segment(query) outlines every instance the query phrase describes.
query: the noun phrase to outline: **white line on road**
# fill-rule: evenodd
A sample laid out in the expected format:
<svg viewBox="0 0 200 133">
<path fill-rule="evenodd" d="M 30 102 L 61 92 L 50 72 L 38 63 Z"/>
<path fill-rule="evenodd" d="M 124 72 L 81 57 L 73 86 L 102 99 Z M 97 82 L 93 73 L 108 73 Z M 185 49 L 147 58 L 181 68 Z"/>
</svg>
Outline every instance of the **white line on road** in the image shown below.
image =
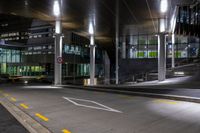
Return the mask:
<svg viewBox="0 0 200 133">
<path fill-rule="evenodd" d="M 62 97 L 66 100 L 67 100 L 77 106 L 79 106 L 89 108 L 101 110 L 113 112 L 119 113 L 123 113 L 122 112 L 117 110 L 104 105 L 94 101 L 89 100 L 79 99 L 67 97 Z M 76 101 L 80 101 L 85 102 L 96 104 L 97 105 L 102 107 L 91 106 L 77 103 Z"/>
</svg>

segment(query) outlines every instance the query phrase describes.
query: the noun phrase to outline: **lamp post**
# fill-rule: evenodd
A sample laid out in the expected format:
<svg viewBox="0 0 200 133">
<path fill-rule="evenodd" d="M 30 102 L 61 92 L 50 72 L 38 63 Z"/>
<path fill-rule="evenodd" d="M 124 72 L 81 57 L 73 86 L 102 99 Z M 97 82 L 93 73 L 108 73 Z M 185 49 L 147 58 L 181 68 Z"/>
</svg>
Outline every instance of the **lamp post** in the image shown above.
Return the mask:
<svg viewBox="0 0 200 133">
<path fill-rule="evenodd" d="M 55 35 L 54 33 L 55 39 L 55 46 L 54 50 L 55 48 L 54 65 L 54 85 L 61 85 L 62 83 L 62 37 L 63 37 L 62 33 L 62 29 L 61 14 L 61 0 L 54 0 L 53 9 L 53 10 L 55 17 Z"/>
</svg>

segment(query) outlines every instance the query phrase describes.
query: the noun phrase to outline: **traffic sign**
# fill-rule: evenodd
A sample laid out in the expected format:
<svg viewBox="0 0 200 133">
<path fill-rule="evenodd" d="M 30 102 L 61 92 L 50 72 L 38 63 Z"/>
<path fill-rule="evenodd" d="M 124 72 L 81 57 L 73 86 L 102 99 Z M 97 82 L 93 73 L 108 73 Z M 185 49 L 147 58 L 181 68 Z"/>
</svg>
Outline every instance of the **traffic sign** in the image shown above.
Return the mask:
<svg viewBox="0 0 200 133">
<path fill-rule="evenodd" d="M 57 63 L 62 64 L 63 62 L 63 58 L 61 57 L 57 57 Z"/>
</svg>

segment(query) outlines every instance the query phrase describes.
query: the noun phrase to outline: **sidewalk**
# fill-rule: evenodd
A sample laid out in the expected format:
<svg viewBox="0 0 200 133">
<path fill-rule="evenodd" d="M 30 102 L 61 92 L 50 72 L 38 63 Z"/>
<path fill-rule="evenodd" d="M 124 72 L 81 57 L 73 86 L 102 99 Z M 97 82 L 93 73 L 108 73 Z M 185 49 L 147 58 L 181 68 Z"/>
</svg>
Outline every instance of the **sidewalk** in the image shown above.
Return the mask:
<svg viewBox="0 0 200 133">
<path fill-rule="evenodd" d="M 119 88 L 128 89 L 126 88 L 133 89 L 139 88 L 154 89 L 200 89 L 200 82 L 197 80 L 192 79 L 195 77 L 188 76 L 184 76 L 186 77 L 171 78 L 164 81 L 159 82 L 158 80 L 152 81 L 143 82 L 139 83 L 132 83 L 130 82 L 125 84 L 113 85 L 101 85 L 89 86 L 87 87 L 104 88 Z"/>
<path fill-rule="evenodd" d="M 189 77 L 183 77 L 168 79 L 165 81 L 161 82 L 155 81 L 139 83 L 134 84 L 114 85 L 102 85 L 88 86 L 84 86 L 64 85 L 60 86 L 64 88 L 80 89 L 93 91 L 97 91 L 113 93 L 130 95 L 134 95 L 152 97 L 158 97 L 163 98 L 180 100 L 187 101 L 200 102 L 200 83 L 197 81 L 192 81 L 191 77 L 187 76 Z"/>
<path fill-rule="evenodd" d="M 0 104 L 0 133 L 29 133 L 14 117 Z"/>
</svg>

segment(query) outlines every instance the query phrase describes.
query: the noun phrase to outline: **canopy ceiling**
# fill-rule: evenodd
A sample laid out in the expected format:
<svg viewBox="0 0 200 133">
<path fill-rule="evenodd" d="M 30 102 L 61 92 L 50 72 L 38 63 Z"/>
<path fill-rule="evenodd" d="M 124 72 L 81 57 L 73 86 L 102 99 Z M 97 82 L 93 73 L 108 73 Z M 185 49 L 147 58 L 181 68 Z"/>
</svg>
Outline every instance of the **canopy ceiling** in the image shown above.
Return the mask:
<svg viewBox="0 0 200 133">
<path fill-rule="evenodd" d="M 88 27 L 91 14 L 95 15 L 96 25 L 96 39 L 105 44 L 109 44 L 112 43 L 115 35 L 115 30 L 116 8 L 116 0 L 64 0 L 62 5 L 63 11 L 62 15 L 63 27 L 67 30 L 71 30 L 83 35 L 86 36 L 88 35 Z M 156 32 L 157 28 L 157 19 L 163 16 L 160 13 L 160 0 L 119 0 L 119 17 L 120 35 L 128 34 L 143 33 L 152 33 Z M 0 0 L 0 13 L 7 14 L 17 15 L 25 17 L 40 19 L 46 21 L 53 24 L 54 22 L 54 18 L 52 10 L 53 6 L 53 0 Z M 185 4 L 193 2 L 193 0 L 169 0 L 169 10 L 173 10 L 177 4 Z"/>
</svg>

